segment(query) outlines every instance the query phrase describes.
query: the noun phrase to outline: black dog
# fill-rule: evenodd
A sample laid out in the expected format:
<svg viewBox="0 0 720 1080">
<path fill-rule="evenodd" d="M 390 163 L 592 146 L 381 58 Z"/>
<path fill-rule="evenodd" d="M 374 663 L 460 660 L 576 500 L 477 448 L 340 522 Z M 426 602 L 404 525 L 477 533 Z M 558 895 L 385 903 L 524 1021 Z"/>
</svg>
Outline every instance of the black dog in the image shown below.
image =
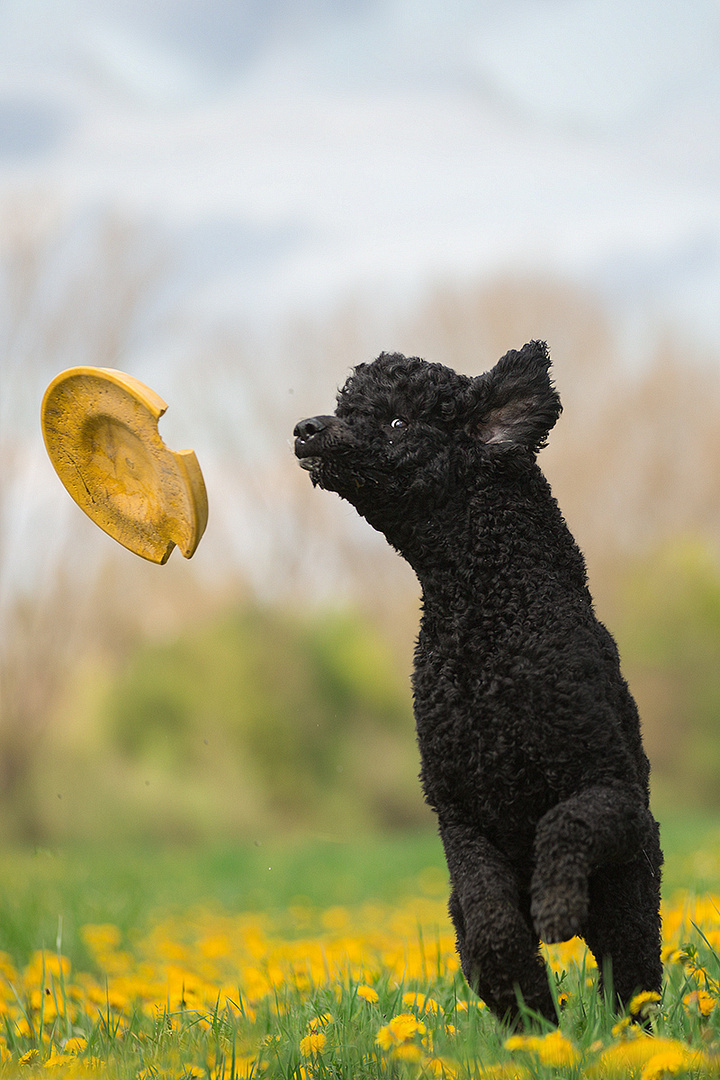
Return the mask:
<svg viewBox="0 0 720 1080">
<path fill-rule="evenodd" d="M 336 414 L 313 417 L 296 425 L 295 453 L 314 483 L 347 499 L 412 565 L 422 586 L 423 612 L 415 659 L 413 690 L 424 796 L 437 814 L 451 879 L 450 911 L 456 930 L 459 956 L 466 979 L 499 1017 L 517 1019 L 519 1001 L 554 1022 L 558 1016 L 538 944 L 583 936 L 602 970 L 611 961 L 614 992 L 625 1005 L 636 990 L 659 991 L 661 983 L 659 895 L 662 859 L 658 827 L 649 810 L 648 763 L 642 747 L 638 711 L 620 670 L 615 641 L 594 614 L 583 560 L 535 459 L 560 413 L 561 403 L 549 377 L 550 360 L 544 343 L 533 342 L 504 356 L 492 370 L 473 379 L 417 358 L 383 354 L 371 364 L 358 366 L 339 393 Z"/>
</svg>

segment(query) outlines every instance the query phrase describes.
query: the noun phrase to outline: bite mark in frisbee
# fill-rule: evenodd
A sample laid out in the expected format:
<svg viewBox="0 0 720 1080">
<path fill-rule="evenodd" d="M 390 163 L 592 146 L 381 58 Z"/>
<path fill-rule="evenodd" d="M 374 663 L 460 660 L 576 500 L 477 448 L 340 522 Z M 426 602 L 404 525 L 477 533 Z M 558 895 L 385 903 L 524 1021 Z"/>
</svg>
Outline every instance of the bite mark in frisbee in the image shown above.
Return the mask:
<svg viewBox="0 0 720 1080">
<path fill-rule="evenodd" d="M 41 422 L 46 449 L 59 478 L 77 504 L 101 529 L 134 553 L 153 562 L 164 565 L 176 544 L 186 558 L 193 556 L 207 524 L 208 506 L 206 489 L 198 461 L 192 450 L 172 451 L 165 445 L 158 431 L 158 421 L 168 406 L 155 392 L 134 377 L 110 368 L 74 367 L 59 374 L 49 385 L 42 401 Z"/>
</svg>

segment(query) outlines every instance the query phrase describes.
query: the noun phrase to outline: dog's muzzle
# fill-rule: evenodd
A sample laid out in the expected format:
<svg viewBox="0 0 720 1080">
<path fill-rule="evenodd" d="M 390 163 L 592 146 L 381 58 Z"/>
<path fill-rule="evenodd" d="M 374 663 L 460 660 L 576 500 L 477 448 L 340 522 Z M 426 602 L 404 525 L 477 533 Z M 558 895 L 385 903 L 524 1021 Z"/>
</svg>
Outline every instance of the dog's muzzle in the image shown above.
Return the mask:
<svg viewBox="0 0 720 1080">
<path fill-rule="evenodd" d="M 293 433 L 295 438 L 294 451 L 301 467 L 310 470 L 321 455 L 323 435 L 335 420 L 335 416 L 321 415 L 302 420 L 296 426 Z"/>
</svg>

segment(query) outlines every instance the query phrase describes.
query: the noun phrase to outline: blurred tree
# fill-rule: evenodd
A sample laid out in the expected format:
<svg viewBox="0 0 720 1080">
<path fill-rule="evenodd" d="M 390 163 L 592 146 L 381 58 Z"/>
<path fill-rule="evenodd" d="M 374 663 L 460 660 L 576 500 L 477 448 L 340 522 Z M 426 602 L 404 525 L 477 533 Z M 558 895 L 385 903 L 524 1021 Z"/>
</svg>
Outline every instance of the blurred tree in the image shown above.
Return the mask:
<svg viewBox="0 0 720 1080">
<path fill-rule="evenodd" d="M 45 386 L 61 369 L 78 364 L 118 366 L 149 310 L 162 273 L 159 244 L 138 227 L 106 214 L 93 222 L 72 221 L 64 217 L 58 205 L 41 196 L 12 199 L 0 208 L 0 801 L 7 828 L 23 839 L 34 840 L 38 830 L 26 781 L 33 768 L 33 759 L 71 665 L 71 660 L 89 636 L 102 632 L 103 618 L 93 617 L 93 584 L 97 571 L 82 540 L 85 521 L 63 517 L 71 503 L 36 499 L 48 470 L 39 436 L 39 407 Z"/>
<path fill-rule="evenodd" d="M 697 708 L 708 718 L 715 707 L 710 682 L 697 699 L 681 688 L 697 687 L 707 675 L 675 663 L 669 650 L 662 666 L 633 659 L 633 641 L 642 639 L 641 616 L 659 625 L 659 616 L 625 589 L 627 566 L 687 532 L 705 538 L 720 535 L 720 373 L 718 363 L 656 332 L 639 363 L 628 363 L 606 310 L 596 298 L 567 283 L 516 277 L 436 288 L 404 314 L 360 297 L 314 322 L 296 320 L 254 339 L 240 326 L 209 329 L 183 321 L 183 352 L 163 369 L 162 394 L 174 402 L 169 421 L 185 412 L 203 435 L 201 461 L 212 497 L 211 527 L 190 567 L 170 564 L 160 572 L 121 552 L 123 562 L 61 491 L 41 448 L 38 408 L 44 387 L 61 368 L 80 363 L 130 367 L 138 375 L 136 344 L 150 355 L 148 328 L 159 323 L 167 257 L 156 233 L 110 216 L 72 222 L 49 200 L 26 198 L 0 208 L 0 817 L 6 830 L 31 839 L 47 829 L 48 813 L 38 819 L 37 801 L 48 774 L 39 748 L 58 745 L 48 731 L 69 680 L 90 647 L 112 641 L 104 660 L 110 673 L 137 645 L 137 636 L 167 645 L 162 688 L 139 659 L 122 691 L 131 716 L 133 693 L 142 699 L 147 731 L 118 722 L 113 736 L 124 749 L 114 782 L 117 808 L 133 762 L 151 762 L 176 785 L 177 820 L 186 820 L 188 732 L 196 730 L 193 694 L 227 695 L 214 714 L 228 716 L 234 692 L 245 708 L 245 726 L 219 725 L 236 735 L 223 784 L 248 766 L 243 807 L 234 820 L 247 821 L 253 799 L 263 808 L 266 770 L 275 767 L 291 800 L 293 782 L 312 785 L 339 764 L 329 701 L 340 718 L 357 709 L 360 686 L 382 715 L 383 682 L 373 690 L 379 654 L 388 654 L 398 671 L 407 672 L 417 623 L 417 584 L 409 568 L 341 501 L 312 490 L 291 454 L 291 431 L 298 417 L 332 409 L 334 392 L 352 366 L 385 349 L 416 353 L 474 374 L 533 336 L 548 339 L 565 410 L 540 461 L 586 556 L 598 608 L 614 629 L 627 618 L 623 639 L 655 759 L 677 758 L 665 703 L 684 693 L 683 728 L 694 729 Z M 379 630 L 377 653 L 357 640 L 354 622 L 325 621 L 304 633 L 302 650 L 282 619 L 274 628 L 275 658 L 258 647 L 267 627 L 259 615 L 251 633 L 241 620 L 216 643 L 221 652 L 231 641 L 243 684 L 232 690 L 194 650 L 200 643 L 171 644 L 181 628 L 227 608 L 241 594 L 255 599 L 257 611 L 314 610 L 340 604 L 363 612 Z M 369 801 L 387 808 L 377 819 L 399 821 L 410 803 L 405 793 L 393 803 L 393 773 L 406 765 L 390 727 L 361 723 L 347 728 L 347 747 L 358 738 L 352 762 L 374 761 L 374 770 L 361 772 Z M 274 684 L 286 653 L 289 686 L 304 687 L 297 700 L 322 699 L 319 742 L 311 725 L 314 705 L 298 705 Z M 198 766 L 194 810 L 208 799 L 204 776 L 221 785 L 218 763 Z M 684 588 L 713 592 L 710 578 L 680 578 Z M 690 641 L 693 605 L 686 597 L 684 640 Z M 171 691 L 176 674 L 190 698 Z M 663 611 L 662 588 L 656 588 L 657 609 Z M 303 684 L 297 666 L 314 674 Z"/>
</svg>

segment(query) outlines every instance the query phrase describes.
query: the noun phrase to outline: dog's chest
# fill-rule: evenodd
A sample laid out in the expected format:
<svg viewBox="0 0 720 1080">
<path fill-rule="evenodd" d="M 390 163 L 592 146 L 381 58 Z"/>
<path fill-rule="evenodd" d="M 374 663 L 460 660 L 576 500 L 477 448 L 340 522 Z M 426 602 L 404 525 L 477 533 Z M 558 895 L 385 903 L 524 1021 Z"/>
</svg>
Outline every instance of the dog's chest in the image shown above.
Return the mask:
<svg viewBox="0 0 720 1080">
<path fill-rule="evenodd" d="M 460 658 L 436 649 L 423 651 L 419 645 L 413 681 L 414 704 L 423 786 L 428 803 L 435 807 L 455 807 L 458 812 L 486 822 L 523 821 L 531 827 L 557 801 L 548 760 L 547 727 L 538 717 L 527 681 L 482 663 L 469 664 L 461 652 Z"/>
</svg>

